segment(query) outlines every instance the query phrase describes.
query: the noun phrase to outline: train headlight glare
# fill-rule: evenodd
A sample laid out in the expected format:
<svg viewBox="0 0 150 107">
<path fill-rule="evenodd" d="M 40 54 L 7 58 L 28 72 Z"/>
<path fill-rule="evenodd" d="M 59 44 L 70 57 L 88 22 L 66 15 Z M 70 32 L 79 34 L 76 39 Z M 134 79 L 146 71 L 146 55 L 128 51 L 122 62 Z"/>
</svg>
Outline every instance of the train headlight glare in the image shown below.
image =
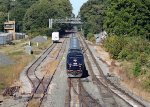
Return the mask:
<svg viewBox="0 0 150 107">
<path fill-rule="evenodd" d="M 69 64 L 69 67 L 71 67 L 71 64 Z"/>
</svg>

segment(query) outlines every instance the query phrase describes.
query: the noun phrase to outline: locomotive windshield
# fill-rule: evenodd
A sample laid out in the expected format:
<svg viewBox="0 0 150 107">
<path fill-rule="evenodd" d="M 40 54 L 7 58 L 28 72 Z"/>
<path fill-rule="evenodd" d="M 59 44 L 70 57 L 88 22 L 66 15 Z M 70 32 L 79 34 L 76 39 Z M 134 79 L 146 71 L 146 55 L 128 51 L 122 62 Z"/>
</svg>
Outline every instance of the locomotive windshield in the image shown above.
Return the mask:
<svg viewBox="0 0 150 107">
<path fill-rule="evenodd" d="M 84 61 L 83 55 L 81 54 L 82 55 L 78 54 L 80 55 L 72 54 L 74 55 L 70 54 L 72 55 L 68 55 L 67 60 L 68 65 L 67 63 L 68 67 L 68 70 L 80 70 L 82 65 L 83 65 Z"/>
<path fill-rule="evenodd" d="M 75 63 L 82 64 L 84 60 L 84 59 L 82 54 L 78 54 L 72 53 L 73 54 L 69 54 L 67 59 L 69 60 L 66 62 L 73 64 L 71 63 Z"/>
</svg>

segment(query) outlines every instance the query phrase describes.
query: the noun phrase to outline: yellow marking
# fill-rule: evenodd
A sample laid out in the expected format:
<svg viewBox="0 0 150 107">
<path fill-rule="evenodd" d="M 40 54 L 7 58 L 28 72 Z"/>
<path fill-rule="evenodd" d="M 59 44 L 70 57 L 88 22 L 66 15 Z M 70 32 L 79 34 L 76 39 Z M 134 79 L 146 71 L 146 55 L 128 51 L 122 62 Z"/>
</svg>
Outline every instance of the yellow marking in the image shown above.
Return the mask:
<svg viewBox="0 0 150 107">
<path fill-rule="evenodd" d="M 65 60 L 65 57 L 63 55 L 62 59 Z"/>
</svg>

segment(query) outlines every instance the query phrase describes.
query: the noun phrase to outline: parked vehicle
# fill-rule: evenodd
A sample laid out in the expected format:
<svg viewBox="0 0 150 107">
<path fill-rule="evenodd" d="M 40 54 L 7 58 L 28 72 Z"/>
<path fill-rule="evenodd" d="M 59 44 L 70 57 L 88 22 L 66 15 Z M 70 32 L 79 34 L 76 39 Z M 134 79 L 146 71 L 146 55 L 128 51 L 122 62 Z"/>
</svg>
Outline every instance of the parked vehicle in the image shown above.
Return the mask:
<svg viewBox="0 0 150 107">
<path fill-rule="evenodd" d="M 53 43 L 55 43 L 59 42 L 59 32 L 53 32 L 52 35 L 52 39 Z"/>
</svg>

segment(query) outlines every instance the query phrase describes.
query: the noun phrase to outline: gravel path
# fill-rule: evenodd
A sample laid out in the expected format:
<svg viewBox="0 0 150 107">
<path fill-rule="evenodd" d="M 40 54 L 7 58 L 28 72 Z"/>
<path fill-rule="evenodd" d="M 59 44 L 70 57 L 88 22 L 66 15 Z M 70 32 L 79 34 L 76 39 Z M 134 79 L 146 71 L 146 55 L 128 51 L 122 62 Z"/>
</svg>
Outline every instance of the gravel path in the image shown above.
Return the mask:
<svg viewBox="0 0 150 107">
<path fill-rule="evenodd" d="M 90 45 L 89 44 L 90 48 L 94 54 L 94 55 L 100 66 L 105 76 L 108 74 L 106 73 L 111 73 L 111 71 L 109 69 L 108 65 L 100 60 L 99 58 L 101 57 L 94 47 L 95 46 Z M 125 90 L 127 91 L 125 92 L 127 92 L 136 99 L 142 102 L 143 102 L 143 105 L 144 103 L 146 107 L 149 107 L 150 105 L 150 103 L 147 102 L 141 99 L 140 97 L 133 95 L 133 93 L 126 89 L 122 86 L 121 87 L 120 81 L 120 77 L 116 76 L 113 77 L 108 79 L 111 79 L 111 81 L 121 88 Z M 121 99 L 116 96 L 113 97 L 115 98 L 117 102 L 119 102 L 121 101 Z M 119 106 L 120 107 L 125 107 L 123 106 L 119 105 L 123 103 L 120 103 L 118 103 Z M 124 102 L 124 105 L 125 103 L 122 99 L 122 102 Z"/>
<path fill-rule="evenodd" d="M 68 86 L 67 81 L 66 66 L 66 60 L 65 58 L 67 53 L 68 47 L 68 45 L 67 45 L 65 53 L 63 56 L 62 60 L 61 61 L 55 74 L 51 84 L 49 87 L 48 96 L 47 94 L 47 99 L 45 99 L 45 103 L 42 105 L 45 107 L 64 107 L 65 103 L 66 91 Z"/>
<path fill-rule="evenodd" d="M 99 92 L 97 85 L 92 81 L 92 77 L 90 75 L 91 75 L 89 70 L 87 66 L 86 59 L 85 62 L 86 68 L 88 72 L 89 73 L 89 77 L 82 79 L 81 80 L 82 82 L 84 87 L 89 94 L 95 99 L 104 107 L 104 102 L 103 102 L 101 94 Z"/>
<path fill-rule="evenodd" d="M 86 89 L 93 97 L 99 101 L 102 106 L 107 107 L 114 107 L 114 106 L 112 103 L 111 105 L 112 99 L 109 99 L 109 96 L 108 99 L 106 99 L 102 98 L 101 91 L 100 93 L 98 87 L 95 83 L 94 85 L 92 82 L 88 84 L 83 83 L 85 84 L 84 85 Z M 120 107 L 130 107 L 127 103 L 122 100 L 115 95 L 113 95 L 114 98 L 117 103 L 117 106 Z M 107 75 L 108 72 L 109 74 L 109 69 L 107 65 L 102 62 L 99 62 L 99 64 L 105 75 Z M 95 75 L 99 76 L 100 74 L 97 68 L 94 63 L 91 59 L 92 58 L 88 57 L 92 65 L 92 69 L 93 69 Z M 90 48 L 95 55 L 97 55 L 96 51 L 94 50 L 93 46 L 90 45 Z M 88 77 L 90 81 L 91 81 L 91 76 Z M 108 102 L 109 100 L 109 103 L 106 103 L 106 101 Z M 87 55 L 88 56 L 89 56 L 88 52 Z M 105 102 L 103 101 L 106 100 Z M 89 73 L 90 75 L 90 72 Z"/>
</svg>

